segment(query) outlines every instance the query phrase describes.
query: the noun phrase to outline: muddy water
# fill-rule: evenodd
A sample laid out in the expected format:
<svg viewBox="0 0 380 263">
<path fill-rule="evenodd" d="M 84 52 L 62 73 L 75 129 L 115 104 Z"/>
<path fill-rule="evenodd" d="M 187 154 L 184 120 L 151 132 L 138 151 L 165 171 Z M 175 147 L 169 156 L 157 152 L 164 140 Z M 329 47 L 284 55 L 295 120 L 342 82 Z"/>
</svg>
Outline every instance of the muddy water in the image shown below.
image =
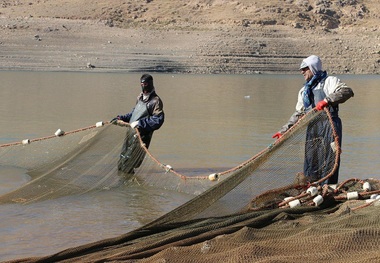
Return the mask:
<svg viewBox="0 0 380 263">
<path fill-rule="evenodd" d="M 163 100 L 166 117 L 165 125 L 154 134 L 150 150 L 155 157 L 162 162 L 183 170 L 219 167 L 233 167 L 259 152 L 273 142 L 272 136 L 287 120 L 293 112 L 298 92 L 304 79 L 299 75 L 187 75 L 153 74 L 157 92 Z M 50 254 L 71 247 L 123 234 L 148 222 L 164 211 L 170 211 L 189 197 L 152 188 L 151 198 L 147 198 L 141 189 L 128 188 L 86 195 L 79 197 L 69 197 L 41 202 L 25 206 L 3 204 L 0 208 L 0 260 Z M 58 129 L 68 131 L 92 125 L 99 121 L 107 121 L 119 114 L 125 114 L 132 109 L 139 91 L 139 74 L 104 73 L 40 72 L 0 72 L 1 83 L 0 90 L 0 144 L 52 135 Z M 380 112 L 378 104 L 380 93 L 378 86 L 380 76 L 341 76 L 354 90 L 356 96 L 341 106 L 341 116 L 343 123 L 343 150 L 340 180 L 356 177 L 365 179 L 371 177 L 379 178 Z M 0 173 L 0 194 L 14 189 L 28 181 L 28 176 L 22 171 L 1 166 Z"/>
</svg>

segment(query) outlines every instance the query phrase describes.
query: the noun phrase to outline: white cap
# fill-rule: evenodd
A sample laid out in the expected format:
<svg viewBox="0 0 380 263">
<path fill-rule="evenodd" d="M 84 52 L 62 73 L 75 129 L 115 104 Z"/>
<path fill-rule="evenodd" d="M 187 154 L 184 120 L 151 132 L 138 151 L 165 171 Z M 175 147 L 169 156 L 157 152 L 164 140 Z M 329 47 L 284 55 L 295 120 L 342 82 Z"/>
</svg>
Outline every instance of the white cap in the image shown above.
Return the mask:
<svg viewBox="0 0 380 263">
<path fill-rule="evenodd" d="M 305 61 L 304 59 L 301 64 L 299 69 L 301 70 L 302 69 L 308 67 L 308 66 Z"/>
</svg>

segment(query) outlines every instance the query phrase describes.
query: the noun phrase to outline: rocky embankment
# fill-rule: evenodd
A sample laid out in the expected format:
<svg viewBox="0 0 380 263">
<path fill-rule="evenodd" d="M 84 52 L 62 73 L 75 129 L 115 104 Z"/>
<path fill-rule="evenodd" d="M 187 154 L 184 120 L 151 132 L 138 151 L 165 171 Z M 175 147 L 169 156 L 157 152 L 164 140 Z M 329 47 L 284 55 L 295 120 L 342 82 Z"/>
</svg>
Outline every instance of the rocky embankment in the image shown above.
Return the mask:
<svg viewBox="0 0 380 263">
<path fill-rule="evenodd" d="M 267 1 L 266 5 L 245 0 L 240 2 L 218 1 L 190 1 L 179 6 L 177 2 L 160 3 L 155 1 L 99 1 L 95 3 L 83 1 L 74 1 L 63 4 L 58 0 L 30 2 L 22 0 L 18 1 L 5 1 L 0 8 L 0 70 L 126 71 L 130 72 L 145 71 L 213 74 L 218 73 L 250 74 L 259 73 L 296 73 L 301 60 L 311 54 L 319 55 L 323 60 L 325 69 L 334 74 L 380 74 L 380 30 L 377 23 L 379 17 L 376 12 L 380 4 L 370 1 L 295 1 Z"/>
</svg>

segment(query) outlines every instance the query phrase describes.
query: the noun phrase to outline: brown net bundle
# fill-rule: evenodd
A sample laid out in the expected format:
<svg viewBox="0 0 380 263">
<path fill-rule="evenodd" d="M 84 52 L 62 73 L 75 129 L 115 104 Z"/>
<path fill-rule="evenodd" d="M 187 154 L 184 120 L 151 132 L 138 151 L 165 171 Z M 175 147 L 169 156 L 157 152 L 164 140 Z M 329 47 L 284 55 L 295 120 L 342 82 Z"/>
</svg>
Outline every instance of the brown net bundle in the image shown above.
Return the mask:
<svg viewBox="0 0 380 263">
<path fill-rule="evenodd" d="M 318 206 L 302 206 L 291 208 L 277 208 L 268 210 L 250 211 L 219 217 L 213 217 L 144 227 L 120 236 L 69 249 L 46 257 L 20 259 L 11 262 L 206 262 L 287 262 L 292 263 L 301 262 L 377 262 L 380 258 L 380 242 L 378 238 L 380 231 L 380 202 L 377 197 L 369 199 L 365 202 L 361 199 L 374 192 L 380 193 L 380 180 L 371 180 L 365 181 L 353 179 L 342 183 L 334 190 L 325 190 L 326 196 L 330 196 L 329 200 Z M 358 190 L 359 199 L 342 202 L 343 199 L 349 199 L 348 194 Z M 370 183 L 372 190 L 362 188 L 366 183 Z"/>
</svg>

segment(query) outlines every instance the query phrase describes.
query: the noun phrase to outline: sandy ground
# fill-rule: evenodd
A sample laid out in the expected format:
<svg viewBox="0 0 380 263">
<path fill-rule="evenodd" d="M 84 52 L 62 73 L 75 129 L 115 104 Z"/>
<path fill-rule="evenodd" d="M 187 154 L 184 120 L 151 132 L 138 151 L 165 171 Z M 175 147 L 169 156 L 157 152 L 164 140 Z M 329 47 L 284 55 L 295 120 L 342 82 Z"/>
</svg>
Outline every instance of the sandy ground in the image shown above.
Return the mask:
<svg viewBox="0 0 380 263">
<path fill-rule="evenodd" d="M 169 9 L 177 2 L 163 1 L 163 3 L 152 1 L 141 2 L 135 1 L 125 2 L 113 1 L 107 5 L 119 4 L 119 7 L 107 6 L 105 1 L 96 1 L 97 5 L 83 1 L 74 1 L 64 5 L 62 0 L 49 0 L 33 2 L 22 1 L 4 1 L 0 9 L 0 70 L 90 71 L 165 72 L 192 73 L 236 73 L 241 74 L 264 73 L 298 73 L 298 67 L 302 59 L 312 54 L 319 55 L 323 60 L 325 69 L 334 74 L 380 74 L 380 30 L 377 22 L 379 17 L 372 15 L 378 8 L 374 1 L 365 1 L 370 8 L 366 22 L 345 22 L 341 19 L 339 27 L 317 27 L 309 22 L 295 20 L 290 16 L 285 20 L 285 12 L 279 9 L 265 17 L 259 13 L 273 9 L 249 5 L 250 1 L 243 0 L 240 5 L 232 2 L 228 5 L 222 1 L 191 1 L 183 6 L 195 10 L 193 15 L 182 8 L 167 15 Z M 137 22 L 130 22 L 126 17 L 132 15 Z M 243 19 L 242 14 L 251 15 L 251 20 Z M 326 25 L 333 23 L 326 19 L 319 23 Z M 303 12 L 309 17 L 317 11 Z M 161 16 L 153 17 L 158 12 Z M 197 19 L 197 13 L 202 17 Z"/>
</svg>

